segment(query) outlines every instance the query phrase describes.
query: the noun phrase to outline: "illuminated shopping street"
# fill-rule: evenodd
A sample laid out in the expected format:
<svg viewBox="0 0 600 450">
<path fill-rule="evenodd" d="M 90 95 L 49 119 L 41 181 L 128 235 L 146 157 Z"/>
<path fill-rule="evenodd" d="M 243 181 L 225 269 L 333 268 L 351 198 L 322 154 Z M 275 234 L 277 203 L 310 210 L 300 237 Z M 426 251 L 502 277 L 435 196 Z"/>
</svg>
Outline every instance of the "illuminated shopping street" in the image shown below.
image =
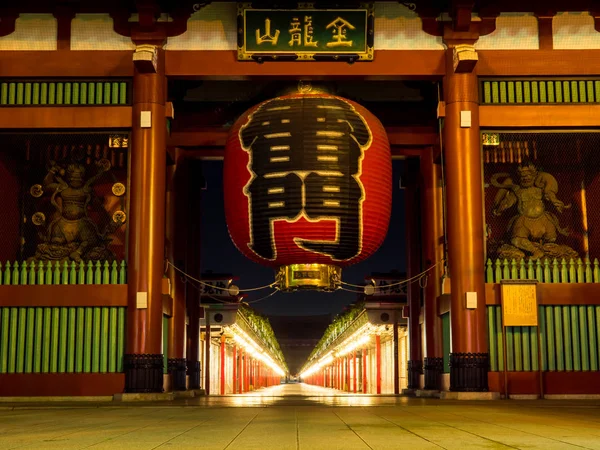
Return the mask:
<svg viewBox="0 0 600 450">
<path fill-rule="evenodd" d="M 113 402 L 57 404 L 46 402 L 42 404 L 5 404 L 0 407 L 0 449 L 155 449 L 159 448 L 196 449 L 378 449 L 489 449 L 504 448 L 551 449 L 600 448 L 600 401 L 574 400 L 460 402 L 388 396 L 351 395 L 303 384 L 288 384 L 234 396 L 207 396 L 165 403 L 119 404 Z"/>
</svg>

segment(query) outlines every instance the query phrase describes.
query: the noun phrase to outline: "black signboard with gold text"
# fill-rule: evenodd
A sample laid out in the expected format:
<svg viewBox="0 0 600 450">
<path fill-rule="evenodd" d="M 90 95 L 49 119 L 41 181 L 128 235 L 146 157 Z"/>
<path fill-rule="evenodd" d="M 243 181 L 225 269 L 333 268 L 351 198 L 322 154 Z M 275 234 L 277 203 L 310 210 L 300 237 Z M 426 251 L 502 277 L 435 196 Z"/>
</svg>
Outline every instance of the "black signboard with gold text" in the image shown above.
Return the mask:
<svg viewBox="0 0 600 450">
<path fill-rule="evenodd" d="M 251 8 L 251 4 L 239 3 L 238 8 L 238 60 L 273 61 L 344 61 L 348 62 L 373 60 L 373 49 L 374 33 L 373 29 L 374 17 L 372 4 L 363 5 L 360 9 L 310 9 L 311 4 L 306 4 L 306 8 L 280 10 L 258 9 Z"/>
</svg>

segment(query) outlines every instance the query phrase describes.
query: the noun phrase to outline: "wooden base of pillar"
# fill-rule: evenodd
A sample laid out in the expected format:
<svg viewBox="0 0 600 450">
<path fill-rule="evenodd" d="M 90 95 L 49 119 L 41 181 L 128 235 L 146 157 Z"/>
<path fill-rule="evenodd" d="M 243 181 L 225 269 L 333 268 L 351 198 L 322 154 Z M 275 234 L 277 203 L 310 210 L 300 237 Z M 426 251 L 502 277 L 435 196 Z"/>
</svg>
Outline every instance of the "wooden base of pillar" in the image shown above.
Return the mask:
<svg viewBox="0 0 600 450">
<path fill-rule="evenodd" d="M 172 387 L 174 391 L 186 391 L 186 358 L 168 358 L 168 372 L 172 379 Z"/>
<path fill-rule="evenodd" d="M 420 389 L 420 376 L 423 372 L 423 366 L 422 361 L 418 360 L 408 360 L 408 389 Z"/>
<path fill-rule="evenodd" d="M 441 375 L 443 371 L 443 357 L 424 357 L 424 390 L 434 390 L 439 391 L 441 388 Z"/>
<path fill-rule="evenodd" d="M 186 364 L 188 379 L 188 389 L 193 390 L 200 389 L 201 386 L 200 381 L 200 374 L 201 376 L 200 367 L 200 361 L 186 360 Z"/>
<path fill-rule="evenodd" d="M 450 391 L 459 392 L 488 392 L 488 387 L 489 353 L 450 353 Z"/>
<path fill-rule="evenodd" d="M 125 385 L 124 393 L 158 393 L 163 392 L 163 354 L 125 354 L 124 359 Z"/>
</svg>

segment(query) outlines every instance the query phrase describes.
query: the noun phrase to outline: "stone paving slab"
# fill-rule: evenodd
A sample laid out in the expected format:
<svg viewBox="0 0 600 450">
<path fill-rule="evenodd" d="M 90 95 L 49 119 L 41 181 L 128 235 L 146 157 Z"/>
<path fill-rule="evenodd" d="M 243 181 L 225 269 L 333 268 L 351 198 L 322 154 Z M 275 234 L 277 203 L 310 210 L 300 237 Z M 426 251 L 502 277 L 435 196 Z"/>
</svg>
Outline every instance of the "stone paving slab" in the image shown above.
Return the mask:
<svg viewBox="0 0 600 450">
<path fill-rule="evenodd" d="M 281 449 L 285 450 L 342 449 L 532 449 L 600 449 L 600 402 L 592 400 L 480 401 L 446 401 L 438 399 L 337 395 L 333 390 L 302 385 L 284 385 L 240 396 L 212 397 L 182 399 L 154 404 L 93 403 L 61 404 L 20 404 L 0 411 L 0 449 L 220 449 Z"/>
</svg>

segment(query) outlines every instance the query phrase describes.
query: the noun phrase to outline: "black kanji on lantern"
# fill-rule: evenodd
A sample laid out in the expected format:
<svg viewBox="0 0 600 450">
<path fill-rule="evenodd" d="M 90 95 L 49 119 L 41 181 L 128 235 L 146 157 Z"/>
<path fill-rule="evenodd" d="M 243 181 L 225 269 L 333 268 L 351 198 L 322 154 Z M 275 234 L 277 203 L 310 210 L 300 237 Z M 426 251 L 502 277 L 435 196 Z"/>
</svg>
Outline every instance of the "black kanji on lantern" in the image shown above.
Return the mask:
<svg viewBox="0 0 600 450">
<path fill-rule="evenodd" d="M 267 259 L 274 259 L 276 250 L 273 235 L 272 222 L 277 219 L 295 221 L 303 212 L 309 220 L 334 219 L 338 221 L 336 242 L 324 241 L 298 240 L 299 245 L 308 250 L 328 255 L 335 260 L 347 260 L 359 254 L 360 250 L 362 186 L 357 179 L 364 150 L 371 138 L 371 133 L 365 121 L 350 104 L 339 99 L 328 97 L 300 97 L 275 99 L 260 106 L 251 116 L 249 121 L 239 132 L 245 150 L 250 153 L 250 166 L 253 176 L 244 193 L 250 197 L 251 249 L 260 256 Z"/>
</svg>

